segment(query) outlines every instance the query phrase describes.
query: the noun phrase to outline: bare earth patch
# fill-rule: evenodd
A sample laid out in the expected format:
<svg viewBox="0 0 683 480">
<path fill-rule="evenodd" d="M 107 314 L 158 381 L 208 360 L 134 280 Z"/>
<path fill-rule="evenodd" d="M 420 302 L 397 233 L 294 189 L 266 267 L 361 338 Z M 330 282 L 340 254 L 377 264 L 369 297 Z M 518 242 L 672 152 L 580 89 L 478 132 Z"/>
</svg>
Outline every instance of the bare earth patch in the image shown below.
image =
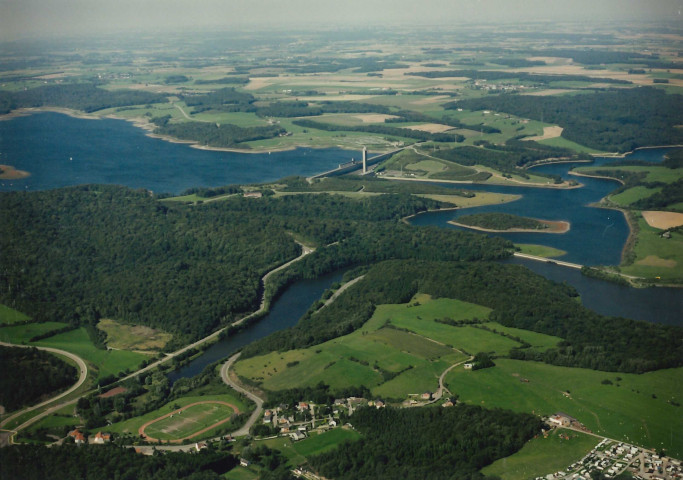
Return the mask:
<svg viewBox="0 0 683 480">
<path fill-rule="evenodd" d="M 364 123 L 379 123 L 383 122 L 388 119 L 393 119 L 398 117 L 394 115 L 380 114 L 361 114 L 359 115 L 354 115 L 354 117 L 360 120 Z"/>
<path fill-rule="evenodd" d="M 30 172 L 15 169 L 13 166 L 7 165 L 0 165 L 0 179 L 11 180 L 22 179 L 30 176 Z"/>
<path fill-rule="evenodd" d="M 572 92 L 577 91 L 572 89 L 546 89 L 548 90 L 543 90 L 523 93 L 524 95 L 535 96 L 547 96 L 558 95 Z"/>
<path fill-rule="evenodd" d="M 415 130 L 422 131 L 430 133 L 440 133 L 454 129 L 452 128 L 454 127 L 446 125 L 433 123 L 429 123 L 427 124 L 423 124 L 406 127 L 411 130 Z"/>
<path fill-rule="evenodd" d="M 683 225 L 683 213 L 656 211 L 643 211 L 642 216 L 651 227 L 662 229 L 668 229 Z"/>
<path fill-rule="evenodd" d="M 677 264 L 676 260 L 671 260 L 663 259 L 654 255 L 650 255 L 634 263 L 640 265 L 657 267 L 670 268 L 674 268 Z"/>
<path fill-rule="evenodd" d="M 543 135 L 539 136 L 527 137 L 523 140 L 532 141 L 538 141 L 547 139 L 560 137 L 563 130 L 563 128 L 558 126 L 552 126 L 548 127 L 544 127 Z"/>
<path fill-rule="evenodd" d="M 443 100 L 452 98 L 446 95 L 438 95 L 436 96 L 431 96 L 411 102 L 410 103 L 414 105 L 427 105 L 431 104 L 438 103 Z"/>
</svg>

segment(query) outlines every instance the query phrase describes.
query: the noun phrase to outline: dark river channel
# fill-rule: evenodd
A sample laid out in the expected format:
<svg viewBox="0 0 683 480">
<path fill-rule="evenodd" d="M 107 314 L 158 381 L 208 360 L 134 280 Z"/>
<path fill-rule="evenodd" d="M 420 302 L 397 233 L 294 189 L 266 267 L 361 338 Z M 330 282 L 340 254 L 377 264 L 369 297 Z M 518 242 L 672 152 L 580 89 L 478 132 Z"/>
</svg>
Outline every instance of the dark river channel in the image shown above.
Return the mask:
<svg viewBox="0 0 683 480">
<path fill-rule="evenodd" d="M 361 154 L 337 149 L 314 150 L 303 149 L 267 154 L 252 154 L 206 151 L 147 137 L 143 131 L 122 120 L 85 120 L 54 113 L 42 113 L 0 122 L 0 163 L 31 172 L 31 177 L 20 180 L 0 180 L 0 191 L 41 190 L 88 183 L 116 184 L 177 194 L 190 187 L 266 182 L 292 175 L 309 175 L 328 170 Z M 589 207 L 618 186 L 614 181 L 568 176 L 571 163 L 537 167 L 535 171 L 577 179 L 584 187 L 570 190 L 481 185 L 443 185 L 455 188 L 523 195 L 521 199 L 511 203 L 453 211 L 420 214 L 411 221 L 415 225 L 435 225 L 447 228 L 459 228 L 446 223 L 460 215 L 489 211 L 503 212 L 549 220 L 565 220 L 571 223 L 571 230 L 563 235 L 524 233 L 500 234 L 516 243 L 531 243 L 548 245 L 568 252 L 560 260 L 586 265 L 615 265 L 619 263 L 622 248 L 628 236 L 628 227 L 623 215 L 617 211 Z M 683 325 L 683 290 L 667 288 L 634 289 L 584 277 L 577 270 L 543 262 L 513 259 L 509 263 L 521 264 L 552 280 L 572 284 L 581 294 L 584 305 L 602 314 L 660 323 Z M 332 284 L 341 279 L 342 271 L 313 280 L 303 280 L 291 286 L 279 297 L 266 317 L 242 331 L 211 346 L 203 355 L 170 376 L 171 380 L 195 375 L 209 364 L 226 357 L 248 343 L 295 324 L 308 308 Z M 661 162 L 666 149 L 639 150 L 628 157 L 653 162 Z M 600 157 L 594 164 L 607 164 L 616 160 Z"/>
</svg>

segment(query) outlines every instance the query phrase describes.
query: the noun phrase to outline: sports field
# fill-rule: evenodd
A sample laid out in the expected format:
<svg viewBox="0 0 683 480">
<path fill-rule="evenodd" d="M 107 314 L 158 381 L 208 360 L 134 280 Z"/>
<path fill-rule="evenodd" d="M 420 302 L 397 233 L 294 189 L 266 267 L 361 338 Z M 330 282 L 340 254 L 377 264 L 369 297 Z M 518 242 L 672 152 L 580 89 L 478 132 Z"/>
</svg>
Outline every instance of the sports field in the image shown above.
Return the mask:
<svg viewBox="0 0 683 480">
<path fill-rule="evenodd" d="M 160 440 L 164 441 L 179 442 L 196 437 L 229 421 L 233 414 L 239 413 L 239 409 L 235 405 L 225 402 L 213 400 L 207 400 L 190 404 L 147 422 L 138 429 L 138 433 L 149 441 L 155 441 Z"/>
</svg>

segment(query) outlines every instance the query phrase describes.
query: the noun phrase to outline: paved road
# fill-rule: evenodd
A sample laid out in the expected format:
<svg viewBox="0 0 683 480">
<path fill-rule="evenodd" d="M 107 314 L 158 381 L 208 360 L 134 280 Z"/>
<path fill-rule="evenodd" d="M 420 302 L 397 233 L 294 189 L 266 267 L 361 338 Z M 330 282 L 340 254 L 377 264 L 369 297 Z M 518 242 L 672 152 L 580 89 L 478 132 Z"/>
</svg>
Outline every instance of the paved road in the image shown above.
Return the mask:
<svg viewBox="0 0 683 480">
<path fill-rule="evenodd" d="M 29 348 L 33 348 L 65 356 L 76 362 L 80 371 L 80 375 L 78 381 L 70 388 L 66 391 L 41 403 L 32 406 L 17 412 L 0 422 L 0 428 L 2 428 L 16 418 L 26 413 L 40 408 L 56 401 L 70 394 L 79 388 L 86 380 L 88 371 L 86 363 L 79 357 L 72 353 L 55 348 L 29 345 L 18 345 L 4 342 L 0 342 L 0 345 L 10 347 Z M 16 431 L 20 430 L 33 423 L 32 418 L 29 421 L 17 427 Z M 73 402 L 67 402 L 56 407 L 59 409 Z M 52 407 L 50 410 L 54 410 Z"/>
<path fill-rule="evenodd" d="M 265 310 L 266 300 L 264 291 L 259 309 L 228 326 L 221 329 L 195 342 L 167 355 L 163 358 L 144 367 L 119 380 L 118 383 L 137 376 L 153 369 L 188 350 L 199 346 L 208 341 L 218 337 L 222 332 L 231 326 L 237 326 Z M 87 375 L 87 367 L 82 359 L 69 352 L 47 347 L 36 347 L 37 348 L 62 354 L 76 361 L 81 369 L 81 377 L 76 385 L 67 391 L 45 402 L 20 411 L 5 419 L 0 424 L 0 429 L 13 419 L 23 414 L 51 403 L 69 394 L 82 385 Z M 16 433 L 48 415 L 66 406 L 77 403 L 79 397 L 49 408 L 13 429 Z M 270 276 L 298 261 L 316 250 L 297 242 L 303 248 L 300 256 L 266 273 L 261 280 L 264 285 Z M 175 446 L 169 450 L 185 450 L 191 448 L 187 446 Z M 18 345 L 0 342 L 5 345 L 27 348 L 34 346 Z M 97 391 L 93 389 L 83 393 L 82 397 Z"/>
<path fill-rule="evenodd" d="M 323 308 L 334 302 L 344 291 L 365 277 L 365 275 L 362 275 L 346 283 L 337 290 L 329 299 L 324 302 Z"/>
<path fill-rule="evenodd" d="M 221 377 L 224 382 L 235 390 L 243 394 L 255 403 L 257 407 L 252 413 L 248 420 L 242 428 L 232 433 L 234 437 L 247 435 L 251 427 L 259 417 L 263 409 L 263 399 L 257 396 L 236 383 L 229 377 L 229 370 L 242 353 L 238 352 L 231 357 L 221 368 Z"/>
</svg>

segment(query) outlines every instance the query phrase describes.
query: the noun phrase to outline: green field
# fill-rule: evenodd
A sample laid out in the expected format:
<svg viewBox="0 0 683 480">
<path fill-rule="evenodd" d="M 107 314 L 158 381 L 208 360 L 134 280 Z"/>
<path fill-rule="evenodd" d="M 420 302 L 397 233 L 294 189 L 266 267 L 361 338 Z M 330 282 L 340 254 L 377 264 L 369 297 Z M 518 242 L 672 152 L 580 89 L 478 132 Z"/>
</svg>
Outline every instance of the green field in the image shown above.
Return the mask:
<svg viewBox="0 0 683 480">
<path fill-rule="evenodd" d="M 110 319 L 103 319 L 97 324 L 97 328 L 107 333 L 106 346 L 116 349 L 125 350 L 132 350 L 155 351 L 161 350 L 172 338 L 171 334 L 155 329 L 146 326 L 122 324 Z"/>
<path fill-rule="evenodd" d="M 97 373 L 93 378 L 101 379 L 109 375 L 116 375 L 120 372 L 136 369 L 142 361 L 148 359 L 148 356 L 140 353 L 121 350 L 102 350 L 95 347 L 91 342 L 84 327 L 41 340 L 35 343 L 35 345 L 44 346 L 62 349 L 73 353 L 85 360 Z"/>
<path fill-rule="evenodd" d="M 567 252 L 556 248 L 542 245 L 530 244 L 515 244 L 515 246 L 519 248 L 521 252 L 527 254 L 541 257 L 550 258 L 560 257 L 566 254 Z"/>
<path fill-rule="evenodd" d="M 441 319 L 447 317 L 456 321 L 475 318 L 486 319 L 491 310 L 485 307 L 452 299 L 432 299 L 426 295 L 417 295 L 410 303 L 397 305 L 379 305 L 371 319 L 360 329 L 348 335 L 305 349 L 271 353 L 239 361 L 234 368 L 239 375 L 260 383 L 263 388 L 273 390 L 315 385 L 321 381 L 336 389 L 354 385 L 365 385 L 376 395 L 383 398 L 401 399 L 411 394 L 437 390 L 439 375 L 451 365 L 464 361 L 469 357 L 453 348 L 472 353 L 487 351 L 504 354 L 521 343 L 495 333 L 471 326 L 456 327 L 435 322 L 435 318 Z M 522 338 L 541 349 L 555 345 L 559 338 L 507 328 L 497 324 L 488 324 L 488 328 L 494 328 Z M 386 328 L 387 324 L 398 328 Z"/>
<path fill-rule="evenodd" d="M 139 428 L 146 423 L 185 406 L 194 403 L 204 401 L 223 401 L 234 405 L 239 408 L 240 412 L 247 412 L 250 407 L 244 400 L 227 386 L 225 386 L 226 394 L 217 394 L 197 395 L 178 398 L 174 399 L 158 409 L 141 416 L 115 423 L 107 427 L 108 431 L 122 435 L 130 434 L 137 437 Z M 211 431 L 206 432 L 206 434 L 201 436 L 203 438 L 211 437 L 217 430 L 221 430 L 225 428 L 230 428 L 232 423 L 228 422 Z M 150 432 L 158 433 L 158 425 L 152 424 L 148 427 L 153 430 L 146 430 L 146 433 L 153 437 Z M 232 410 L 226 406 L 223 417 L 232 415 Z M 168 435 L 164 439 L 170 439 L 175 438 Z M 219 419 L 212 422 L 214 423 L 221 420 Z M 179 419 L 174 415 L 174 420 Z M 195 431 L 200 429 L 196 427 Z"/>
<path fill-rule="evenodd" d="M 34 337 L 54 330 L 66 327 L 68 324 L 56 322 L 45 322 L 43 323 L 33 323 L 25 325 L 0 328 L 0 341 L 19 344 L 28 343 L 29 340 Z"/>
<path fill-rule="evenodd" d="M 180 440 L 192 436 L 203 429 L 229 418 L 235 413 L 233 409 L 226 405 L 215 403 L 207 403 L 182 408 L 179 412 L 155 422 L 146 427 L 144 432 L 148 437 L 161 440 Z"/>
<path fill-rule="evenodd" d="M 560 429 L 551 431 L 547 437 L 540 436 L 531 440 L 518 452 L 511 456 L 499 460 L 481 470 L 484 475 L 497 476 L 504 480 L 525 480 L 564 470 L 568 466 L 584 457 L 587 453 L 600 442 L 598 438 L 586 434 Z"/>
<path fill-rule="evenodd" d="M 680 407 L 668 402 L 681 402 L 680 386 L 683 382 L 683 368 L 662 370 L 640 375 L 597 371 L 585 369 L 561 367 L 533 362 L 520 361 L 498 358 L 495 367 L 472 372 L 457 368 L 448 373 L 445 382 L 452 392 L 460 395 L 460 400 L 490 408 L 497 407 L 543 415 L 547 415 L 562 411 L 576 418 L 595 433 L 651 448 L 665 447 L 672 456 L 679 458 L 683 455 L 683 438 L 673 433 L 683 430 L 683 417 L 680 413 Z M 602 384 L 607 380 L 612 384 Z"/>
<path fill-rule="evenodd" d="M 317 435 L 313 435 L 305 439 L 294 444 L 294 449 L 301 455 L 305 457 L 319 454 L 335 448 L 339 444 L 346 441 L 353 441 L 358 439 L 362 436 L 354 430 L 342 428 L 336 428 L 327 432 Z"/>
<path fill-rule="evenodd" d="M 575 151 L 579 153 L 605 153 L 598 150 L 590 148 L 574 142 L 565 138 L 560 136 L 560 137 L 551 138 L 538 141 L 538 143 L 550 146 L 558 147 L 563 148 L 567 148 Z"/>
<path fill-rule="evenodd" d="M 577 167 L 575 171 L 585 174 L 596 174 L 596 171 L 621 171 L 635 173 L 646 173 L 645 177 L 640 181 L 644 182 L 654 182 L 671 183 L 682 177 L 683 173 L 683 169 L 672 169 L 667 167 L 655 165 L 639 166 L 630 165 L 620 166 L 611 166 Z"/>
<path fill-rule="evenodd" d="M 28 320 L 30 320 L 30 317 L 22 313 L 7 306 L 0 304 L 0 324 L 7 325 Z"/>
<path fill-rule="evenodd" d="M 667 239 L 660 236 L 661 230 L 649 226 L 645 220 L 638 214 L 638 225 L 639 231 L 634 251 L 636 258 L 633 264 L 626 266 L 622 265 L 621 270 L 624 274 L 653 279 L 657 277 L 663 282 L 683 283 L 683 234 L 679 231 L 671 232 L 671 238 Z"/>
<path fill-rule="evenodd" d="M 651 196 L 652 195 L 661 191 L 661 187 L 654 188 L 650 188 L 643 186 L 636 186 L 614 195 L 609 195 L 609 200 L 621 206 L 628 206 L 637 201 Z"/>
</svg>

